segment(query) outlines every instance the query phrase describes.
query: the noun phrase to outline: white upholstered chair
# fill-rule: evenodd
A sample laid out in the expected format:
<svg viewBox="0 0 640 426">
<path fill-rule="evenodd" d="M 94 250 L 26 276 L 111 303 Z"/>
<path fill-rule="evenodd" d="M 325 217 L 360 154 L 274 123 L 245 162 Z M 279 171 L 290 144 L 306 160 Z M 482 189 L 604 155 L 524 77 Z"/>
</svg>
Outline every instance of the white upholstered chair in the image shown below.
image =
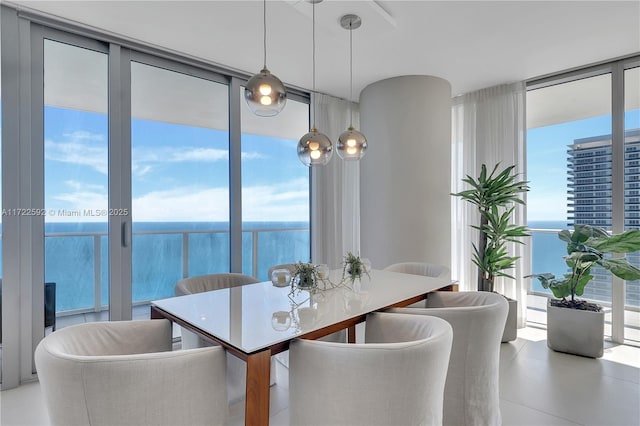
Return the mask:
<svg viewBox="0 0 640 426">
<path fill-rule="evenodd" d="M 388 266 L 384 269 L 388 271 L 404 273 L 415 275 L 421 275 L 431 277 L 441 277 L 450 274 L 450 270 L 447 266 L 422 262 L 400 262 Z M 409 306 L 412 307 L 420 307 L 422 308 L 426 307 L 426 301 L 420 301 Z"/>
<path fill-rule="evenodd" d="M 182 280 L 177 283 L 175 287 L 175 292 L 176 296 L 192 294 L 221 289 L 236 287 L 261 282 L 251 276 L 238 273 L 216 273 L 206 275 L 190 277 Z M 246 362 L 229 353 L 227 355 L 227 364 L 228 372 L 227 377 L 229 402 L 235 402 L 244 397 L 246 386 Z M 192 332 L 184 328 L 181 328 L 182 349 L 186 349 L 211 346 L 213 344 L 201 338 Z M 271 368 L 270 385 L 275 384 L 275 361 L 272 357 L 271 364 Z"/>
<path fill-rule="evenodd" d="M 451 326 L 445 321 L 436 318 L 380 313 L 374 313 L 367 316 L 366 325 L 366 343 L 360 344 L 336 343 L 298 339 L 290 344 L 290 425 L 433 425 L 442 423 L 444 385 L 452 338 Z"/>
<path fill-rule="evenodd" d="M 438 292 L 429 294 L 427 301 L 427 308 L 392 308 L 388 312 L 439 317 L 449 322 L 453 328 L 453 343 L 445 389 L 444 410 L 444 425 L 460 426 L 471 425 L 493 426 L 502 424 L 499 402 L 499 365 L 501 340 L 508 311 L 508 303 L 502 295 L 494 292 Z"/>
<path fill-rule="evenodd" d="M 52 425 L 178 425 L 226 424 L 228 409 L 225 382 L 226 371 L 224 349 L 217 347 L 172 352 L 171 323 L 166 320 L 145 320 L 140 321 L 96 322 L 70 326 L 53 332 L 41 341 L 35 350 L 35 363 Z"/>
</svg>

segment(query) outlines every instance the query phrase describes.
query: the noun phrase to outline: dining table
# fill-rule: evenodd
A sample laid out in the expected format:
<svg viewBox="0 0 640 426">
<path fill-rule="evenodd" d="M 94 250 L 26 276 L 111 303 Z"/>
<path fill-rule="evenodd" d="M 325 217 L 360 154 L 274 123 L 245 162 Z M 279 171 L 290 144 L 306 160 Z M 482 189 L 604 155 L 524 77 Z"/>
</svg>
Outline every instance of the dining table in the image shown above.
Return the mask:
<svg viewBox="0 0 640 426">
<path fill-rule="evenodd" d="M 355 325 L 365 321 L 367 314 L 393 307 L 404 307 L 425 299 L 429 293 L 436 291 L 457 291 L 457 284 L 448 277 L 431 277 L 380 270 L 371 270 L 358 280 L 343 279 L 341 270 L 332 270 L 315 291 L 301 290 L 290 286 L 278 287 L 270 281 L 151 301 L 151 319 L 167 319 L 195 333 L 207 341 L 221 345 L 230 353 L 246 361 L 246 380 L 245 425 L 267 425 L 269 420 L 270 376 L 270 356 L 287 350 L 291 341 L 298 338 L 316 339 L 347 328 L 348 343 L 356 343 Z"/>
</svg>

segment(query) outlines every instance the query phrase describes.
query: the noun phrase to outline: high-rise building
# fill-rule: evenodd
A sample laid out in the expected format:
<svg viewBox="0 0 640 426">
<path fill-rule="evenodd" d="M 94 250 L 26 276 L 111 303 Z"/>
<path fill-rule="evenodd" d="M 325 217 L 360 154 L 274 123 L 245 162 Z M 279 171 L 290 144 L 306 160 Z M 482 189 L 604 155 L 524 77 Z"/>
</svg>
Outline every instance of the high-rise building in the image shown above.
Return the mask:
<svg viewBox="0 0 640 426">
<path fill-rule="evenodd" d="M 611 230 L 612 224 L 612 135 L 602 135 L 586 138 L 576 139 L 568 150 L 568 220 L 570 227 L 574 224 L 586 224 Z M 625 131 L 624 168 L 624 221 L 625 229 L 640 228 L 640 129 Z M 611 275 L 600 267 L 591 269 L 595 279 L 585 289 L 584 297 L 604 301 L 611 301 Z M 627 282 L 627 303 L 640 304 L 640 281 Z M 640 266 L 640 253 L 628 254 L 629 261 L 636 266 Z"/>
</svg>

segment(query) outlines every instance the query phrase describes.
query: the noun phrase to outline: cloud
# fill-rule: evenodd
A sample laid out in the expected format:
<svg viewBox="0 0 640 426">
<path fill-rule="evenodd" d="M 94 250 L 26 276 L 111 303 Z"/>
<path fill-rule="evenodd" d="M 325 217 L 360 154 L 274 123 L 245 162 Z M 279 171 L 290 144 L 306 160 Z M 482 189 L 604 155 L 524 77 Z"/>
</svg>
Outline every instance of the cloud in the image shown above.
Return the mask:
<svg viewBox="0 0 640 426">
<path fill-rule="evenodd" d="M 265 159 L 269 158 L 268 157 L 258 152 L 243 152 L 241 154 L 241 158 L 244 160 Z"/>
<path fill-rule="evenodd" d="M 106 137 L 102 134 L 98 134 L 79 130 L 81 131 L 76 131 L 69 133 L 62 134 L 64 137 L 69 139 L 73 142 L 93 141 L 100 142 L 105 141 Z"/>
<path fill-rule="evenodd" d="M 108 201 L 107 188 L 102 185 L 90 184 L 69 180 L 64 182 L 68 188 L 68 192 L 63 192 L 53 196 L 47 202 L 47 221 L 54 222 L 76 222 L 80 221 L 91 222 L 103 222 L 107 221 L 107 217 L 103 215 L 98 215 L 98 210 L 103 210 L 108 208 Z M 77 212 L 77 215 L 71 216 L 65 216 L 62 211 L 73 212 Z M 92 211 L 96 215 L 91 215 Z"/>
<path fill-rule="evenodd" d="M 44 144 L 45 160 L 88 166 L 105 175 L 108 173 L 108 149 L 106 143 L 96 144 L 92 142 L 101 142 L 101 135 L 91 134 L 87 132 L 75 132 L 71 134 L 64 134 L 72 141 L 58 142 L 47 139 Z"/>
<path fill-rule="evenodd" d="M 180 187 L 169 190 L 149 192 L 132 200 L 133 221 L 229 221 L 228 211 L 229 197 L 227 188 L 210 188 Z"/>
<path fill-rule="evenodd" d="M 213 188 L 181 187 L 163 191 L 153 191 L 133 200 L 133 215 L 135 221 L 220 221 L 225 222 L 229 220 L 229 195 L 227 187 Z M 282 184 L 247 187 L 243 188 L 243 221 L 307 221 L 309 217 L 309 196 L 307 180 L 302 179 Z"/>
<path fill-rule="evenodd" d="M 263 185 L 243 188 L 243 221 L 309 221 L 309 192 L 308 181 L 305 179 L 300 179 L 281 184 L 273 185 Z"/>
<path fill-rule="evenodd" d="M 102 174 L 108 174 L 108 149 L 105 135 L 81 130 L 63 134 L 63 141 L 56 141 L 49 139 L 45 140 L 45 160 L 73 164 L 90 167 Z M 228 150 L 224 149 L 189 147 L 180 147 L 163 146 L 151 148 L 132 148 L 132 171 L 135 175 L 140 176 L 150 173 L 158 164 L 169 163 L 202 162 L 209 163 L 228 160 L 229 155 Z M 247 160 L 262 159 L 266 158 L 263 154 L 256 152 L 242 152 L 242 159 Z"/>
<path fill-rule="evenodd" d="M 72 180 L 68 180 L 63 183 L 69 187 L 76 190 L 85 190 L 89 189 L 104 192 L 106 195 L 106 189 L 104 185 L 84 183 Z"/>
<path fill-rule="evenodd" d="M 142 176 L 152 171 L 153 168 L 161 164 L 172 163 L 212 163 L 220 161 L 228 161 L 229 155 L 228 150 L 221 149 L 207 148 L 186 147 L 178 148 L 165 146 L 156 149 L 142 148 L 133 148 L 132 161 L 132 169 L 134 174 L 138 176 Z M 241 152 L 242 160 L 266 159 L 267 157 L 260 153 L 256 152 Z"/>
<path fill-rule="evenodd" d="M 166 190 L 149 192 L 132 200 L 133 221 L 146 222 L 167 222 L 214 221 L 225 222 L 229 220 L 229 193 L 227 187 L 207 188 L 192 186 L 184 186 Z M 275 185 L 262 185 L 243 188 L 243 221 L 309 221 L 309 193 L 306 178 Z M 69 190 L 51 197 L 46 209 L 76 211 L 107 209 L 108 204 L 107 187 L 70 180 L 65 182 Z M 48 221 L 106 221 L 107 217 L 94 217 L 81 214 L 80 217 L 69 217 L 54 215 L 47 218 Z"/>
<path fill-rule="evenodd" d="M 185 150 L 173 149 L 168 150 L 170 154 L 165 157 L 165 161 L 174 162 L 214 162 L 228 159 L 228 151 L 224 150 L 207 148 L 193 148 Z"/>
</svg>

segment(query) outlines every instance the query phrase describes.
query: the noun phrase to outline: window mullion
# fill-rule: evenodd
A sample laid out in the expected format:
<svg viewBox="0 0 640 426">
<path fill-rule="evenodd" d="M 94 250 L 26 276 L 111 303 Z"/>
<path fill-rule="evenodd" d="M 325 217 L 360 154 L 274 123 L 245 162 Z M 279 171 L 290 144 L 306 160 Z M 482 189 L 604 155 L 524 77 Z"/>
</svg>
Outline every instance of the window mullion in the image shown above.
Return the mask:
<svg viewBox="0 0 640 426">
<path fill-rule="evenodd" d="M 617 62 L 612 65 L 612 76 L 611 80 L 612 88 L 612 231 L 614 235 L 624 232 L 625 222 L 624 173 L 625 169 L 624 158 L 624 104 L 624 70 L 623 63 Z M 624 343 L 625 284 L 622 279 L 612 275 L 612 341 L 619 343 Z"/>
<path fill-rule="evenodd" d="M 242 190 L 241 167 L 241 111 L 240 96 L 241 84 L 240 80 L 236 78 L 232 78 L 229 88 L 229 176 L 230 240 L 230 272 L 242 273 Z"/>
</svg>

